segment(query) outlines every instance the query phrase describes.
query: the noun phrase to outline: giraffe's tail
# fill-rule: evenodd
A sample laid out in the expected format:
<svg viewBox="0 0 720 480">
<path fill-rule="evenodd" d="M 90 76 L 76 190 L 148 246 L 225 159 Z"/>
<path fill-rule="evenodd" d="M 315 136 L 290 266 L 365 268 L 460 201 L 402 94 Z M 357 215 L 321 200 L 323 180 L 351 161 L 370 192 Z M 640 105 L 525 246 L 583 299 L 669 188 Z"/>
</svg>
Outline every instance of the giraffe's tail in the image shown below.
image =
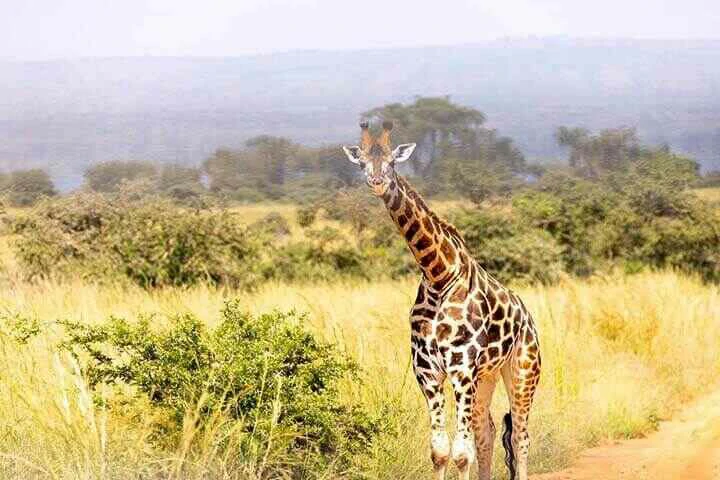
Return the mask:
<svg viewBox="0 0 720 480">
<path fill-rule="evenodd" d="M 504 429 L 502 437 L 502 441 L 505 451 L 505 462 L 510 474 L 510 480 L 514 480 L 516 471 L 515 462 L 515 456 L 511 439 L 513 426 L 512 425 L 512 418 L 510 413 L 506 413 L 503 419 Z"/>
</svg>

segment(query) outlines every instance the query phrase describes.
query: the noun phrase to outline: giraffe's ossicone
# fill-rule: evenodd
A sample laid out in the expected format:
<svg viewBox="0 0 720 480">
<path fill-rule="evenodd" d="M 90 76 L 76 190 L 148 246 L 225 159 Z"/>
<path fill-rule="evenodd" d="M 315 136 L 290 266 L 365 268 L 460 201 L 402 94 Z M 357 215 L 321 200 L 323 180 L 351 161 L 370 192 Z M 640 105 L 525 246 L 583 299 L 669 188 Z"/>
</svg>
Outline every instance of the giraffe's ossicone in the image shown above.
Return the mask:
<svg viewBox="0 0 720 480">
<path fill-rule="evenodd" d="M 490 411 L 490 405 L 497 378 L 502 377 L 508 394 L 510 411 L 503 420 L 503 442 L 511 480 L 527 480 L 529 438 L 528 419 L 534 393 L 540 377 L 541 362 L 537 332 L 532 317 L 518 296 L 502 285 L 480 266 L 470 254 L 460 233 L 451 225 L 437 216 L 403 177 L 396 173 L 395 164 L 408 160 L 416 144 L 401 144 L 392 150 L 390 142 L 391 122 L 384 122 L 381 134 L 374 138 L 366 121 L 361 125 L 361 143 L 357 146 L 343 148 L 349 160 L 362 168 L 368 184 L 375 195 L 381 197 L 398 229 L 404 237 L 422 272 L 422 278 L 410 316 L 412 361 L 415 375 L 430 410 L 431 452 L 435 479 L 443 479 L 449 459 L 454 460 L 462 479 L 469 479 L 470 465 L 477 463 L 480 480 L 490 480 L 495 427 Z M 445 399 L 443 389 L 446 378 L 452 383 L 457 411 L 457 426 L 454 441 L 450 442 L 446 429 Z"/>
</svg>

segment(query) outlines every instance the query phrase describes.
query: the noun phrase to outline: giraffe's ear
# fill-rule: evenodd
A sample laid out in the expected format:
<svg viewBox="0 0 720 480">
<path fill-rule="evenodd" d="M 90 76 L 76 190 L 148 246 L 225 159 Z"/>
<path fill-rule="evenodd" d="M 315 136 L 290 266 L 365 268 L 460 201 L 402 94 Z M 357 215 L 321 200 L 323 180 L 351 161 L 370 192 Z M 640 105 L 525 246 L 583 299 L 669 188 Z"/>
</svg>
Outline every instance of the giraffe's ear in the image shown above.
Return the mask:
<svg viewBox="0 0 720 480">
<path fill-rule="evenodd" d="M 360 147 L 356 146 L 347 147 L 343 146 L 343 150 L 351 162 L 357 164 L 361 164 Z"/>
<path fill-rule="evenodd" d="M 400 144 L 394 149 L 392 153 L 392 157 L 394 162 L 399 163 L 403 162 L 409 159 L 413 152 L 416 147 L 416 143 L 411 143 L 407 144 Z"/>
</svg>

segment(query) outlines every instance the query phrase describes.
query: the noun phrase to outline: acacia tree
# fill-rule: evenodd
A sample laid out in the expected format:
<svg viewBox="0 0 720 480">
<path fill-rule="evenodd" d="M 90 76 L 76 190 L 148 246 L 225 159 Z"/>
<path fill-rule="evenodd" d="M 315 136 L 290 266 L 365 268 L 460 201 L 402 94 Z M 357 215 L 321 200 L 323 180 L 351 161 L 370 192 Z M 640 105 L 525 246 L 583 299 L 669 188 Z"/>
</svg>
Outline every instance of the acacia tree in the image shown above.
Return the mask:
<svg viewBox="0 0 720 480">
<path fill-rule="evenodd" d="M 569 165 L 580 175 L 586 178 L 597 178 L 607 173 L 626 168 L 641 157 L 642 149 L 635 129 L 626 127 L 602 130 L 599 134 L 594 135 L 584 128 L 578 128 L 558 127 L 555 136 L 559 145 L 569 147 Z"/>
<path fill-rule="evenodd" d="M 428 182 L 428 193 L 445 193 L 466 195 L 475 200 L 479 201 L 490 195 L 506 191 L 517 181 L 517 175 L 525 170 L 525 158 L 509 138 L 498 136 L 496 131 L 483 127 L 485 115 L 478 110 L 453 103 L 449 97 L 417 97 L 414 103 L 407 105 L 396 103 L 373 109 L 363 114 L 366 119 L 392 120 L 396 127 L 395 137 L 401 142 L 414 142 L 418 144 L 418 153 L 411 158 L 413 173 Z"/>
<path fill-rule="evenodd" d="M 393 135 L 403 142 L 414 142 L 418 144 L 418 150 L 410 161 L 416 175 L 427 176 L 437 161 L 444 156 L 452 145 L 466 145 L 474 140 L 474 134 L 485 121 L 485 115 L 477 110 L 452 103 L 450 97 L 445 97 L 417 97 L 413 104 L 406 105 L 395 103 L 375 108 L 364 113 L 363 118 L 370 119 L 392 120 L 395 126 Z"/>
</svg>

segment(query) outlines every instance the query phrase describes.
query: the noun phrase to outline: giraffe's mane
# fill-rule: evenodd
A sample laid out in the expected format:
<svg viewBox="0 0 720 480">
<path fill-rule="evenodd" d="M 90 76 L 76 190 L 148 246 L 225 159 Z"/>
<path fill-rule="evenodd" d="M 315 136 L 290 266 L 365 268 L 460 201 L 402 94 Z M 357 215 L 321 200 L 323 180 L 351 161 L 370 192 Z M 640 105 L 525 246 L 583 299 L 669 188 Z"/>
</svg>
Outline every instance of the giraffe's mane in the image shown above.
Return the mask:
<svg viewBox="0 0 720 480">
<path fill-rule="evenodd" d="M 467 247 L 464 239 L 462 235 L 453 224 L 439 216 L 431 209 L 413 186 L 401 175 L 396 175 L 400 186 L 405 190 L 406 194 L 414 200 L 417 206 L 427 214 L 440 228 L 458 241 L 462 247 L 466 248 Z"/>
</svg>

